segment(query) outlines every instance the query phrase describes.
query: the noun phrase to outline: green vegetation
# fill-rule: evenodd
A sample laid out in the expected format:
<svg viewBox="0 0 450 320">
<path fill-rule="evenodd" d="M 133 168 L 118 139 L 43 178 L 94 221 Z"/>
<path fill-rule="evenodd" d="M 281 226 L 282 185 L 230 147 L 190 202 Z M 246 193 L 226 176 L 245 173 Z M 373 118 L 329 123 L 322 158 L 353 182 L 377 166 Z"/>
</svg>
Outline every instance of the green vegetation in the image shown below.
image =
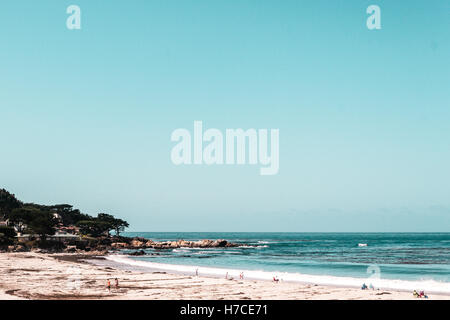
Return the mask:
<svg viewBox="0 0 450 320">
<path fill-rule="evenodd" d="M 92 217 L 86 214 L 81 213 L 78 209 L 73 209 L 73 206 L 72 206 L 68 204 L 60 204 L 62 205 L 58 205 L 50 206 L 49 208 L 60 216 L 62 221 L 61 221 L 63 225 L 76 225 L 77 222 L 84 220 L 88 220 L 92 219 Z"/>
<path fill-rule="evenodd" d="M 116 235 L 120 237 L 120 232 L 124 231 L 125 228 L 130 226 L 129 225 L 126 221 L 120 219 L 114 218 L 114 216 L 104 213 L 99 213 L 97 219 L 98 221 L 106 223 L 108 225 L 108 229 L 107 231 L 109 235 L 110 230 L 114 230 Z"/>
<path fill-rule="evenodd" d="M 95 217 L 82 213 L 78 209 L 74 209 L 72 205 L 67 204 L 51 205 L 50 206 L 31 203 L 24 203 L 18 200 L 14 195 L 3 189 L 0 189 L 0 220 L 4 225 L 7 220 L 8 226 L 0 226 L 0 245 L 8 245 L 13 242 L 17 232 L 33 235 L 37 235 L 43 244 L 47 237 L 55 234 L 56 231 L 70 229 L 71 233 L 76 233 L 80 235 L 94 237 L 110 237 L 110 231 L 114 230 L 117 237 L 129 225 L 125 220 L 115 218 L 112 214 L 100 213 Z"/>
<path fill-rule="evenodd" d="M 102 235 L 109 235 L 109 231 L 108 233 L 110 227 L 108 223 L 102 221 L 94 220 L 85 220 L 77 222 L 77 227 L 79 227 L 80 231 L 81 234 L 86 235 L 93 237 L 98 237 Z"/>
<path fill-rule="evenodd" d="M 0 226 L 0 245 L 9 245 L 13 243 L 15 239 L 16 233 L 14 229 L 15 228 L 4 226 Z"/>
<path fill-rule="evenodd" d="M 111 215 L 103 213 L 99 213 L 97 218 L 90 218 L 92 219 L 78 221 L 76 224 L 80 229 L 80 233 L 94 237 L 98 237 L 104 235 L 109 236 L 111 230 L 114 230 L 117 236 L 120 236 L 120 232 L 130 225 L 127 222 L 123 220 L 115 218 Z"/>
<path fill-rule="evenodd" d="M 4 189 L 0 189 L 0 219 L 4 219 L 7 214 L 11 212 L 11 210 L 21 207 L 23 204 L 18 200 L 17 200 L 15 196 Z"/>
<path fill-rule="evenodd" d="M 6 215 L 9 221 L 9 225 L 13 226 L 19 233 L 23 233 L 28 228 L 32 229 L 30 225 L 33 225 L 40 228 L 40 221 L 48 220 L 52 220 L 53 217 L 52 214 L 44 209 L 37 208 L 29 205 L 14 209 Z M 49 234 L 55 234 L 51 230 Z M 54 226 L 54 222 L 52 226 Z"/>
</svg>

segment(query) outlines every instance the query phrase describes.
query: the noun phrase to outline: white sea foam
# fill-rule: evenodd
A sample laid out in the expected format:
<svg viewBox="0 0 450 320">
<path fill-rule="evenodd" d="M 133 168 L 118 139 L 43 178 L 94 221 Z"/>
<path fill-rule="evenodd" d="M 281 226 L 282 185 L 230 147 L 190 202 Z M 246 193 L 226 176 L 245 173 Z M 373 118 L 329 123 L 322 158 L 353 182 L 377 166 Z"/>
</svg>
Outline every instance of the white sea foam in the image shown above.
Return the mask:
<svg viewBox="0 0 450 320">
<path fill-rule="evenodd" d="M 433 280 L 422 280 L 418 281 L 368 278 L 362 278 L 344 277 L 321 275 L 311 275 L 295 273 L 255 270 L 247 270 L 219 268 L 215 268 L 203 266 L 194 266 L 167 264 L 131 259 L 127 256 L 121 255 L 110 255 L 105 258 L 114 262 L 131 266 L 148 268 L 171 272 L 195 274 L 197 268 L 200 276 L 224 277 L 227 272 L 229 277 L 238 278 L 240 273 L 244 272 L 245 279 L 266 280 L 272 281 L 274 276 L 283 281 L 294 282 L 347 287 L 361 287 L 362 283 L 371 284 L 376 288 L 407 291 L 422 290 L 426 292 L 439 293 L 450 293 L 450 282 L 441 282 Z"/>
<path fill-rule="evenodd" d="M 267 245 L 261 245 L 263 246 L 259 245 L 239 245 L 238 248 L 250 248 L 254 249 L 257 248 L 255 249 L 260 248 L 266 248 L 269 246 Z"/>
</svg>

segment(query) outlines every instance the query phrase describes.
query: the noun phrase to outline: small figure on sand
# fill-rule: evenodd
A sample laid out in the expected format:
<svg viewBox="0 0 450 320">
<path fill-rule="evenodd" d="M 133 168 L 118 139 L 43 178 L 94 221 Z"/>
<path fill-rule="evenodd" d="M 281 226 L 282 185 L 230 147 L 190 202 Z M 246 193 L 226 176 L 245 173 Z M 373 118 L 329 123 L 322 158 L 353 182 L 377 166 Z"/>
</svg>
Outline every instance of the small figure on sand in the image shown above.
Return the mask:
<svg viewBox="0 0 450 320">
<path fill-rule="evenodd" d="M 418 293 L 415 289 L 413 292 L 413 296 L 417 298 L 423 298 L 427 299 L 429 297 L 423 292 L 425 291 L 420 291 L 420 293 Z"/>
<path fill-rule="evenodd" d="M 274 282 L 278 283 L 279 281 L 278 277 L 276 276 L 274 276 L 273 279 Z"/>
<path fill-rule="evenodd" d="M 225 279 L 228 279 L 228 272 L 226 272 Z"/>
<path fill-rule="evenodd" d="M 118 278 L 115 278 L 115 289 L 119 289 L 119 283 Z"/>
<path fill-rule="evenodd" d="M 107 288 L 110 293 L 111 290 L 111 284 L 110 279 L 107 279 Z"/>
<path fill-rule="evenodd" d="M 368 288 L 366 284 L 364 282 L 361 288 L 363 290 L 367 290 Z"/>
<path fill-rule="evenodd" d="M 198 269 L 197 267 L 195 272 L 197 277 L 198 277 L 199 273 L 198 274 Z"/>
<path fill-rule="evenodd" d="M 240 274 L 240 280 L 243 280 L 244 278 L 244 274 L 242 271 Z"/>
</svg>

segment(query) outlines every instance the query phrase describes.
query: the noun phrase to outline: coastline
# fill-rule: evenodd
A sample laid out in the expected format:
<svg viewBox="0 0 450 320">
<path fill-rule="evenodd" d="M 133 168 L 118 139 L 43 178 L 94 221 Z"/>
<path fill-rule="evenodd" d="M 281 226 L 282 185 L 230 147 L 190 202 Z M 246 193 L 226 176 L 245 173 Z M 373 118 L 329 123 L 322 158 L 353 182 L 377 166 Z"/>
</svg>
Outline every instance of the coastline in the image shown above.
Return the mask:
<svg viewBox="0 0 450 320">
<path fill-rule="evenodd" d="M 268 281 L 272 282 L 274 277 L 278 278 L 282 282 L 286 282 L 307 285 L 319 285 L 328 286 L 336 288 L 345 288 L 360 289 L 364 282 L 367 286 L 372 284 L 376 290 L 410 292 L 422 290 L 434 294 L 450 296 L 450 284 L 446 282 L 439 282 L 434 280 L 418 281 L 410 280 L 371 278 L 363 278 L 323 275 L 317 275 L 286 272 L 257 270 L 237 269 L 222 267 L 212 267 L 195 265 L 179 264 L 170 264 L 138 260 L 126 255 L 114 254 L 105 256 L 105 259 L 114 262 L 116 267 L 122 265 L 129 269 L 135 267 L 143 268 L 143 270 L 160 271 L 186 275 L 199 275 L 205 277 L 222 278 L 226 275 L 230 278 L 239 279 L 241 272 L 246 280 Z"/>
<path fill-rule="evenodd" d="M 118 267 L 110 263 L 104 263 L 108 257 L 84 254 L 47 254 L 28 252 L 26 253 L 0 253 L 0 299 L 49 299 L 53 300 L 76 299 L 107 299 L 135 300 L 148 299 L 155 300 L 188 299 L 203 300 L 208 299 L 217 300 L 266 299 L 307 300 L 311 299 L 328 300 L 437 300 L 450 300 L 450 294 L 428 294 L 429 299 L 418 299 L 413 297 L 412 292 L 396 290 L 362 290 L 358 288 L 334 286 L 318 284 L 283 281 L 276 283 L 270 281 L 250 279 L 240 280 L 235 278 L 232 280 L 218 277 L 187 275 L 175 272 L 162 271 L 134 270 Z M 114 277 L 119 279 L 119 289 L 113 288 L 109 292 L 106 287 L 106 282 L 108 278 L 113 282 Z"/>
</svg>

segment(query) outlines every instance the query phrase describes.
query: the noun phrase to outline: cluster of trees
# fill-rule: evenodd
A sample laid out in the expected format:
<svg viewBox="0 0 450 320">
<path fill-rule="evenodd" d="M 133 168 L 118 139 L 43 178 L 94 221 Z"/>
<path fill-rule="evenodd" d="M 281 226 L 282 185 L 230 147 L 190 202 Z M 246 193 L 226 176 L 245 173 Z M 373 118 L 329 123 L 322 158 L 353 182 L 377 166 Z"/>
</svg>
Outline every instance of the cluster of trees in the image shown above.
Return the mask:
<svg viewBox="0 0 450 320">
<path fill-rule="evenodd" d="M 82 220 L 88 220 L 92 218 L 92 217 L 86 214 L 81 213 L 78 209 L 73 209 L 73 205 L 64 204 L 60 204 L 62 205 L 54 205 L 49 207 L 51 211 L 58 214 L 61 218 L 61 223 L 66 226 L 74 225 L 78 222 Z"/>
<path fill-rule="evenodd" d="M 114 218 L 114 216 L 104 213 L 100 213 L 97 217 L 79 221 L 76 224 L 79 228 L 82 234 L 90 235 L 95 237 L 103 235 L 109 235 L 110 231 L 113 229 L 118 237 L 123 230 L 130 225 L 125 221 L 121 219 Z"/>
<path fill-rule="evenodd" d="M 12 194 L 3 189 L 0 189 L 0 220 L 6 220 L 8 215 L 12 210 L 17 208 L 23 205 L 20 201 L 16 199 L 16 197 Z M 7 245 L 12 244 L 16 235 L 15 229 L 7 226 L 0 226 L 0 245 Z"/>
<path fill-rule="evenodd" d="M 24 232 L 38 234 L 41 238 L 45 238 L 46 235 L 53 235 L 55 232 L 55 228 L 58 222 L 54 217 L 52 212 L 46 207 L 38 205 L 32 204 L 25 204 L 22 207 L 11 210 L 12 211 L 5 216 L 9 220 L 9 224 L 14 227 L 16 231 L 22 233 Z"/>
<path fill-rule="evenodd" d="M 24 203 L 18 200 L 15 196 L 4 189 L 0 189 L 0 220 L 8 220 L 9 224 L 14 229 L 5 231 L 6 227 L 0 228 L 0 235 L 6 235 L 11 236 L 13 231 L 15 236 L 15 231 L 23 233 L 30 233 L 39 235 L 41 239 L 45 239 L 46 235 L 53 235 L 57 226 L 61 224 L 64 226 L 77 226 L 81 234 L 95 237 L 103 235 L 109 236 L 110 231 L 114 230 L 117 235 L 130 225 L 125 221 L 108 214 L 101 213 L 96 217 L 81 213 L 78 209 L 74 209 L 71 205 L 65 204 L 49 206 L 30 203 Z"/>
<path fill-rule="evenodd" d="M 17 200 L 15 196 L 4 189 L 0 189 L 0 219 L 5 219 L 6 215 L 11 212 L 11 210 L 21 207 L 23 204 L 21 201 Z"/>
<path fill-rule="evenodd" d="M 12 244 L 16 235 L 16 233 L 14 229 L 10 227 L 4 226 L 0 226 L 0 246 L 3 246 Z"/>
</svg>

